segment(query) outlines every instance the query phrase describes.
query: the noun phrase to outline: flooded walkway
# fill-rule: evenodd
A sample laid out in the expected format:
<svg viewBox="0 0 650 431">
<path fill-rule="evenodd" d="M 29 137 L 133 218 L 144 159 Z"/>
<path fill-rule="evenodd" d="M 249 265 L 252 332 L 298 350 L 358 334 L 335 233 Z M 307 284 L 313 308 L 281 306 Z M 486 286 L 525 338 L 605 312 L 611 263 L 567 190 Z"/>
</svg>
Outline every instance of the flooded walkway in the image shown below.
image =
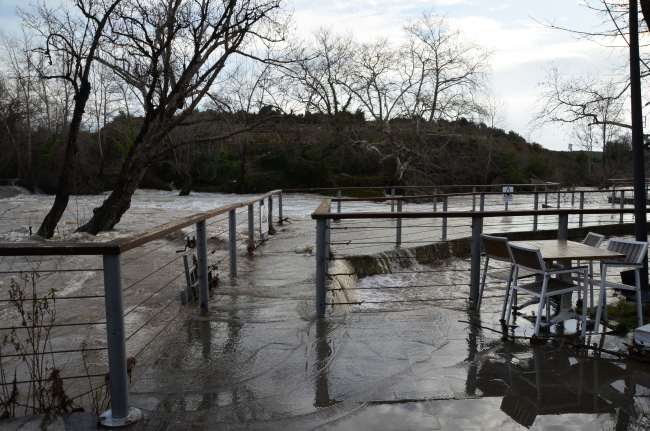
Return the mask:
<svg viewBox="0 0 650 431">
<path fill-rule="evenodd" d="M 136 363 L 130 388 L 131 404 L 146 414 L 131 430 L 250 429 L 254 430 L 361 429 L 375 430 L 484 429 L 650 429 L 650 365 L 595 352 L 574 349 L 575 320 L 553 326 L 541 335 L 556 336 L 556 340 L 532 345 L 528 339 L 504 338 L 499 321 L 504 287 L 498 283 L 487 286 L 481 311 L 468 309 L 469 258 L 460 256 L 427 264 L 412 263 L 402 270 L 360 278 L 347 294 L 358 303 L 328 308 L 327 318 L 315 319 L 315 222 L 307 218 L 321 198 L 317 196 L 285 196 L 284 212 L 291 222 L 275 226 L 278 232 L 249 256 L 244 247 L 238 250 L 238 278 L 227 276 L 225 236 L 221 222 L 209 227 L 208 248 L 218 250 L 220 285 L 211 291 L 210 314 L 202 317 L 195 303 L 177 312 L 180 303 L 174 302 L 153 329 L 144 329 L 141 338 L 134 337 L 128 351 L 136 352 L 168 322 L 174 322 Z M 95 239 L 63 233 L 80 241 L 104 240 L 131 234 L 140 228 L 154 226 L 185 215 L 246 198 L 200 194 L 191 201 L 145 190 L 118 228 Z M 336 273 L 347 256 L 394 251 L 394 220 L 388 220 L 385 228 L 371 222 L 332 223 L 335 229 L 331 232 L 334 254 L 329 273 Z M 151 245 L 125 258 L 125 284 L 137 285 L 125 299 L 129 308 L 177 272 L 161 269 L 158 279 L 137 284 L 142 276 L 174 256 L 184 237 L 180 234 Z M 22 212 L 0 220 L 0 237 L 4 240 L 25 240 L 29 224 L 50 206 L 46 197 L 24 196 L 0 201 L 0 209 L 19 205 Z M 403 247 L 440 241 L 440 220 L 404 223 Z M 130 334 L 182 289 L 182 280 L 154 298 L 157 302 L 141 314 L 132 313 L 126 324 Z M 631 336 L 609 333 L 587 338 L 585 343 L 624 353 Z M 522 220 L 492 219 L 486 232 L 530 230 L 531 217 Z M 101 280 L 93 272 L 67 286 L 78 294 L 101 293 Z M 532 332 L 532 306 L 515 318 L 509 335 L 529 336 Z M 468 220 L 449 221 L 448 239 L 469 237 Z M 57 263 L 68 268 L 97 265 L 95 260 L 66 258 Z M 61 314 L 102 315 L 100 306 L 96 309 L 64 309 Z M 20 420 L 0 423 L 0 429 L 19 430 Z M 541 230 L 557 228 L 557 220 L 539 220 Z M 344 212 L 369 210 L 366 203 L 343 207 Z M 585 224 L 612 223 L 612 216 L 585 220 Z M 429 210 L 430 204 L 408 204 L 403 210 Z M 73 423 L 73 415 L 66 419 L 67 429 L 89 429 Z M 102 326 L 89 335 L 102 342 Z M 449 209 L 469 209 L 469 199 Z M 333 244 L 344 237 L 356 244 Z M 327 302 L 342 301 L 330 293 Z M 72 329 L 61 343 L 74 338 Z M 370 204 L 387 211 L 387 204 Z M 246 241 L 243 224 L 238 235 Z M 94 197 L 83 204 L 92 207 Z M 94 422 L 86 412 L 86 424 Z"/>
<path fill-rule="evenodd" d="M 257 250 L 254 257 L 241 259 L 239 279 L 224 278 L 210 304 L 211 314 L 207 317 L 194 316 L 168 340 L 159 357 L 138 374 L 131 387 L 132 404 L 145 410 L 145 419 L 133 429 L 180 430 L 205 429 L 341 429 L 545 429 L 642 429 L 649 425 L 650 365 L 572 350 L 568 347 L 576 325 L 570 322 L 552 328 L 553 334 L 567 333 L 566 341 L 532 346 L 528 340 L 506 341 L 500 334 L 464 322 L 471 322 L 500 331 L 500 297 L 497 288 L 487 292 L 482 312 L 467 310 L 468 290 L 447 287 L 427 294 L 457 298 L 437 304 L 392 303 L 390 307 L 357 307 L 348 312 L 333 312 L 323 319 L 314 319 L 314 257 L 307 251 L 314 241 L 312 221 L 299 221 L 278 229 L 278 234 Z M 587 342 L 618 350 L 626 340 L 613 334 L 587 338 Z M 447 278 L 459 277 L 453 270 L 466 265 L 461 259 L 452 259 L 437 270 L 448 269 Z M 520 315 L 515 334 L 531 334 L 533 324 Z M 402 292 L 390 292 L 395 299 L 411 294 L 405 285 Z"/>
</svg>

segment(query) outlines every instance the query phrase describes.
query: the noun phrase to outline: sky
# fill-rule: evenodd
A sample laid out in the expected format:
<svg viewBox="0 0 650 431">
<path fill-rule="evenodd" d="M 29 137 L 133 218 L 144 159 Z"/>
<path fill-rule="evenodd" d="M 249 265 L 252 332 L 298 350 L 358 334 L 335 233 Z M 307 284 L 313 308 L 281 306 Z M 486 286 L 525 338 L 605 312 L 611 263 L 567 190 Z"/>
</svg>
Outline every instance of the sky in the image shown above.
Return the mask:
<svg viewBox="0 0 650 431">
<path fill-rule="evenodd" d="M 547 69 L 553 65 L 577 75 L 588 72 L 609 73 L 612 65 L 624 63 L 627 53 L 606 48 L 590 41 L 578 40 L 568 33 L 547 28 L 537 22 L 549 21 L 569 28 L 590 30 L 600 23 L 600 17 L 582 5 L 583 0 L 347 0 L 294 0 L 289 3 L 298 32 L 307 35 L 316 27 L 325 26 L 342 31 L 350 31 L 359 39 L 371 39 L 379 36 L 391 38 L 397 43 L 403 38 L 403 25 L 422 16 L 426 12 L 445 15 L 459 27 L 468 37 L 485 46 L 493 49 L 491 80 L 495 92 L 505 100 L 508 106 L 506 120 L 500 127 L 513 131 L 552 150 L 565 150 L 571 142 L 568 129 L 553 125 L 534 130 L 529 125 L 535 109 L 537 86 L 544 79 Z M 9 32 L 19 29 L 19 21 L 14 12 L 16 6 L 27 7 L 27 0 L 0 0 L 0 28 Z"/>
</svg>

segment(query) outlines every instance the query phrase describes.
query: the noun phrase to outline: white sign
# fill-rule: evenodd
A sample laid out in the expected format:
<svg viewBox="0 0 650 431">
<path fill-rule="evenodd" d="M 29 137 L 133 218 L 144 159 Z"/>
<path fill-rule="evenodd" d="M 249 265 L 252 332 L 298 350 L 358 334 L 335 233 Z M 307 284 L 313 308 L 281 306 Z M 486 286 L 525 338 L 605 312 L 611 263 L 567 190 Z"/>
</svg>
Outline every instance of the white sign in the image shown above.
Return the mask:
<svg viewBox="0 0 650 431">
<path fill-rule="evenodd" d="M 571 153 L 573 145 L 573 144 L 568 144 L 568 149 Z"/>
<path fill-rule="evenodd" d="M 261 235 L 263 235 L 267 233 L 269 229 L 268 216 L 264 200 L 263 200 L 261 201 L 260 202 L 260 231 Z"/>
<path fill-rule="evenodd" d="M 513 191 L 513 187 L 511 186 L 507 186 L 502 188 L 503 190 L 503 195 L 502 202 L 504 203 L 513 202 L 514 200 Z"/>
</svg>

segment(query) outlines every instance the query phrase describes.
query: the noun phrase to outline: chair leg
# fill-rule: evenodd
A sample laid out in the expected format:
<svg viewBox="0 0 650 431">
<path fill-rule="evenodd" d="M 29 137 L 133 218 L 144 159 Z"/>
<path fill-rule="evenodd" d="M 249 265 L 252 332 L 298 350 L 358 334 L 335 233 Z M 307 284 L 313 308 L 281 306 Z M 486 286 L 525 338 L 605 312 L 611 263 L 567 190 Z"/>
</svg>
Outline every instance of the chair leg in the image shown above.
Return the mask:
<svg viewBox="0 0 650 431">
<path fill-rule="evenodd" d="M 504 300 L 501 318 L 502 319 L 499 320 L 504 321 L 505 316 L 509 298 L 511 289 L 513 275 L 515 267 L 514 265 L 511 265 L 508 282 L 507 284 L 505 297 Z"/>
<path fill-rule="evenodd" d="M 640 276 L 640 271 L 637 267 L 637 269 L 635 269 L 636 287 L 637 312 L 638 318 L 638 327 L 644 326 L 643 325 L 643 317 L 641 297 Z"/>
<path fill-rule="evenodd" d="M 506 321 L 506 325 L 510 325 L 510 320 L 513 304 L 516 294 L 516 279 L 515 282 L 513 286 L 512 285 L 512 289 L 513 291 L 511 296 L 510 294 L 510 299 L 508 308 L 507 313 Z"/>
<path fill-rule="evenodd" d="M 546 298 L 542 296 L 539 303 L 538 312 L 536 319 L 535 328 L 535 332 L 534 332 L 536 336 L 539 336 L 539 328 L 541 324 L 541 319 L 544 309 L 545 302 L 548 302 L 548 298 Z"/>
<path fill-rule="evenodd" d="M 545 275 L 544 278 L 541 292 L 540 299 L 536 321 L 535 328 L 535 335 L 539 337 L 539 328 L 541 323 L 541 319 L 545 304 L 549 301 L 550 298 L 546 297 L 546 292 L 548 280 L 548 276 Z"/>
<path fill-rule="evenodd" d="M 489 259 L 489 257 L 486 257 L 483 273 L 482 281 L 481 284 L 478 298 L 476 306 L 476 310 L 479 311 L 481 305 L 483 293 L 485 285 L 488 267 Z"/>
<path fill-rule="evenodd" d="M 594 325 L 594 334 L 599 334 L 600 317 L 601 319 L 602 307 L 604 302 L 605 296 L 605 287 L 606 271 L 606 267 L 601 268 L 601 283 L 599 295 L 598 306 L 596 315 L 596 319 Z"/>
</svg>

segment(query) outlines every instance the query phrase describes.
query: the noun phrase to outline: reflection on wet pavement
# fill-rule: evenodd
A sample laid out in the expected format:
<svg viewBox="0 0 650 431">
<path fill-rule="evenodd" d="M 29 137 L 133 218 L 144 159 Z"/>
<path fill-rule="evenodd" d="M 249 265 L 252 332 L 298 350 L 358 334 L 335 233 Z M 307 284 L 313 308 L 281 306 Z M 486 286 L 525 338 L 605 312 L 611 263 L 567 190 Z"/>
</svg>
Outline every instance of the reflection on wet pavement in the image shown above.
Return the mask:
<svg viewBox="0 0 650 431">
<path fill-rule="evenodd" d="M 361 279 L 353 296 L 366 302 L 347 311 L 330 312 L 325 319 L 314 318 L 315 281 L 314 224 L 310 219 L 293 220 L 284 226 L 251 257 L 243 251 L 238 256 L 239 279 L 222 276 L 221 285 L 211 294 L 210 315 L 203 317 L 190 304 L 185 323 L 177 325 L 151 355 L 138 362 L 131 387 L 131 403 L 145 411 L 145 419 L 131 428 L 135 430 L 194 430 L 198 429 L 295 430 L 318 429 L 334 430 L 575 429 L 629 430 L 650 428 L 650 365 L 569 349 L 577 324 L 568 321 L 549 330 L 561 340 L 541 345 L 504 339 L 501 334 L 480 327 L 502 330 L 499 323 L 503 286 L 489 285 L 481 313 L 467 309 L 469 263 L 461 257 L 408 268 L 404 274 L 375 275 Z M 618 351 L 630 337 L 607 334 L 586 341 Z M 514 334 L 531 334 L 532 324 L 524 314 L 516 317 Z M 144 216 L 136 211 L 124 229 L 110 235 L 126 235 Z M 298 212 L 312 211 L 316 196 L 296 206 Z M 164 250 L 148 256 L 163 260 L 175 249 L 172 243 Z M 208 208 L 215 205 L 206 194 L 196 205 Z M 440 302 L 415 302 L 423 298 L 434 298 Z M 158 199 L 158 193 L 146 194 L 150 200 Z M 289 215 L 292 200 L 285 197 Z M 134 297 L 145 294 L 144 286 Z"/>
<path fill-rule="evenodd" d="M 432 304 L 418 303 L 393 304 L 389 307 L 354 307 L 352 312 L 334 312 L 320 320 L 314 316 L 314 259 L 311 254 L 293 252 L 314 240 L 309 222 L 285 226 L 252 257 L 242 259 L 239 279 L 224 278 L 210 305 L 211 316 L 194 316 L 167 341 L 160 356 L 138 375 L 132 386 L 132 404 L 146 409 L 146 418 L 133 429 L 189 430 L 198 429 L 364 430 L 481 429 L 645 429 L 649 423 L 650 366 L 568 349 L 576 328 L 572 321 L 550 328 L 554 335 L 566 334 L 566 340 L 533 346 L 526 340 L 508 341 L 499 334 L 462 321 L 467 321 L 500 331 L 501 289 L 489 289 L 481 313 L 466 309 L 467 288 L 443 287 L 428 295 L 458 297 L 453 301 Z M 609 334 L 586 340 L 610 348 L 620 348 L 627 339 Z M 459 258 L 436 266 L 451 271 L 440 276 L 442 280 L 468 276 L 452 271 L 468 263 Z M 531 333 L 532 323 L 523 316 L 517 316 L 515 334 Z M 412 298 L 415 293 L 406 289 L 391 289 L 392 298 Z M 411 274 L 408 282 L 421 283 L 426 274 L 415 277 Z M 293 250 L 289 264 L 282 250 Z"/>
</svg>

